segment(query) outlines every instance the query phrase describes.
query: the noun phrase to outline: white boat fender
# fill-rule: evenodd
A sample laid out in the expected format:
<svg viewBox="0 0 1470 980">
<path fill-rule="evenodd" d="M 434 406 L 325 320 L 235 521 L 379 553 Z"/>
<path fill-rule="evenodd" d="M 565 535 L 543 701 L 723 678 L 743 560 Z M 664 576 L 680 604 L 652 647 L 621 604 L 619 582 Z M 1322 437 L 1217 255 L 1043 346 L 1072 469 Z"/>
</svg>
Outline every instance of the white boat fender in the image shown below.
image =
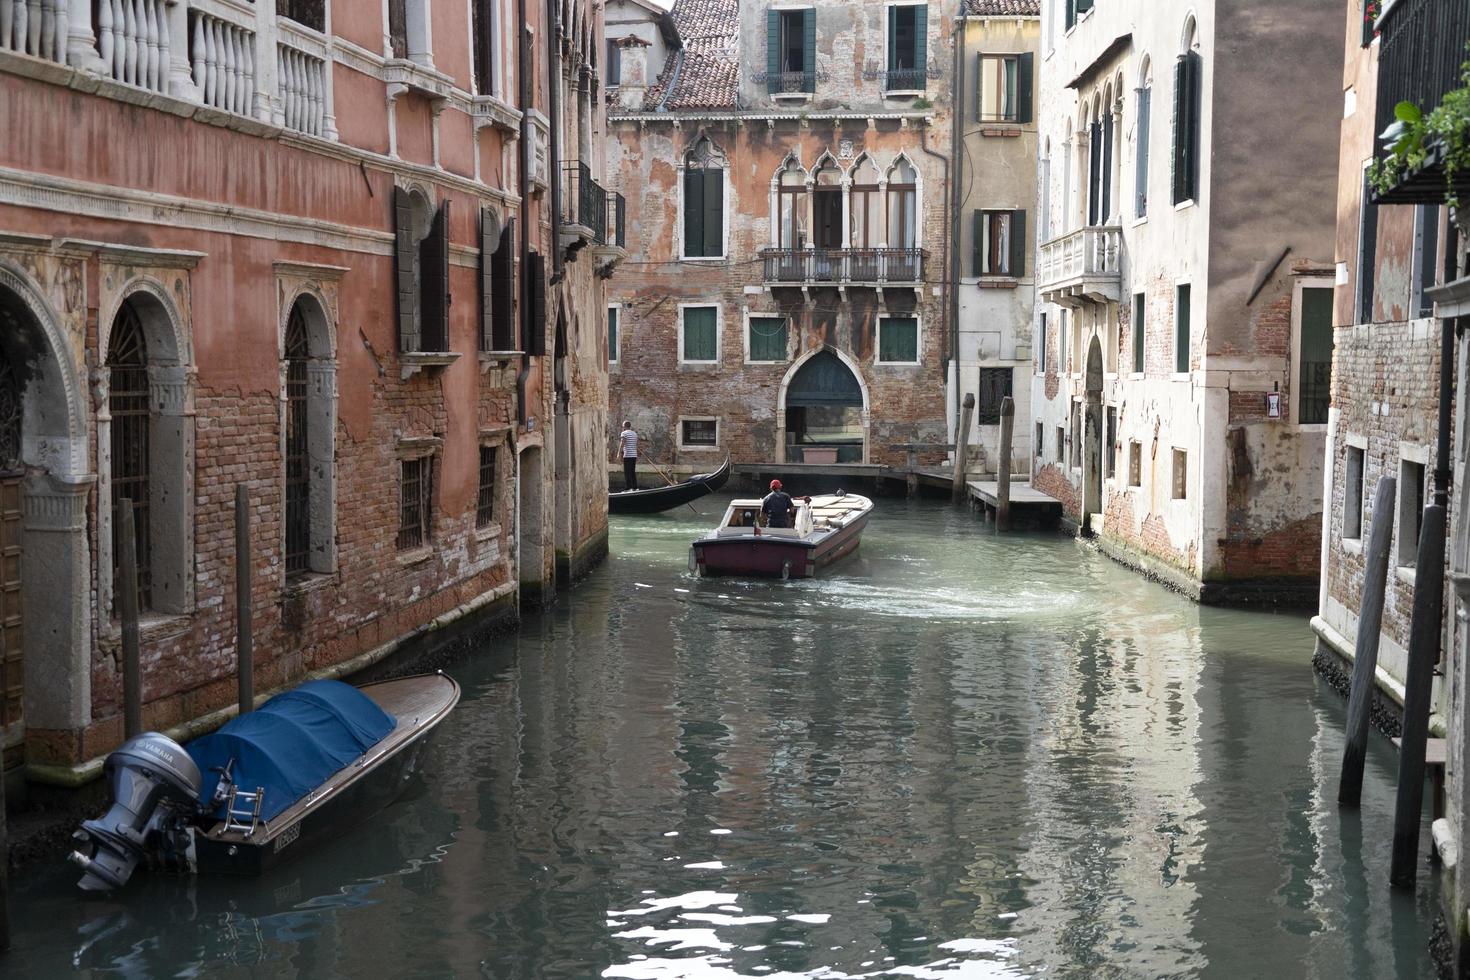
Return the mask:
<svg viewBox="0 0 1470 980">
<path fill-rule="evenodd" d="M 791 562 L 788 560 L 783 563 L 781 576 L 782 580 L 789 580 L 791 569 Z"/>
</svg>

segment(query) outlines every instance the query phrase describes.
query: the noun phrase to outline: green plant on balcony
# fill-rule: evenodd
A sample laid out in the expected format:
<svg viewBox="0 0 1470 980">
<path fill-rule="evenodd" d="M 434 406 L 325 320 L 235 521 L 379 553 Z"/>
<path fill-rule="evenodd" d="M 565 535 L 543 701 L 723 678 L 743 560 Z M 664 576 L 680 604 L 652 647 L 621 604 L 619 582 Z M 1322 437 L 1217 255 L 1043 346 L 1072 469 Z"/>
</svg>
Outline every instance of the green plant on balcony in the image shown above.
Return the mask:
<svg viewBox="0 0 1470 980">
<path fill-rule="evenodd" d="M 1436 161 L 1442 166 L 1446 185 L 1445 202 L 1453 207 L 1460 206 L 1455 184 L 1457 175 L 1470 172 L 1470 60 L 1461 65 L 1461 86 L 1448 92 L 1437 107 L 1427 113 L 1411 102 L 1400 102 L 1394 108 L 1395 121 L 1381 137 L 1388 145 L 1387 154 L 1370 165 L 1367 177 L 1372 188 L 1380 194 L 1387 194 L 1407 177 Z"/>
</svg>

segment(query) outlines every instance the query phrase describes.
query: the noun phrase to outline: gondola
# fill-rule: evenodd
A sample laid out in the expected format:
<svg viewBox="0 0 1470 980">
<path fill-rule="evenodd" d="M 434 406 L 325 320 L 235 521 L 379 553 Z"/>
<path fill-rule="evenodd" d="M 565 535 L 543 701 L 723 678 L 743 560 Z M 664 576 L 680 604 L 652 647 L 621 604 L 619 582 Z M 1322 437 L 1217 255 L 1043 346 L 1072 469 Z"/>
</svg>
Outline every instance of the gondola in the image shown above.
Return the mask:
<svg viewBox="0 0 1470 980">
<path fill-rule="evenodd" d="M 171 872 L 259 875 L 286 858 L 306 851 L 387 805 L 401 792 L 431 731 L 449 714 L 461 696 L 458 684 L 442 673 L 378 682 L 356 688 L 334 680 L 313 680 L 268 700 L 263 706 L 184 746 L 154 731 L 134 737 L 109 756 L 104 767 L 112 790 L 113 805 L 102 818 L 86 821 L 75 837 L 80 846 L 69 858 L 85 872 L 79 886 L 88 892 L 121 889 L 138 866 Z"/>
<path fill-rule="evenodd" d="M 691 477 L 688 481 L 659 488 L 612 492 L 608 494 L 609 512 L 615 514 L 648 514 L 661 512 L 685 504 L 722 488 L 728 479 L 732 463 L 728 457 L 716 471 Z"/>
</svg>

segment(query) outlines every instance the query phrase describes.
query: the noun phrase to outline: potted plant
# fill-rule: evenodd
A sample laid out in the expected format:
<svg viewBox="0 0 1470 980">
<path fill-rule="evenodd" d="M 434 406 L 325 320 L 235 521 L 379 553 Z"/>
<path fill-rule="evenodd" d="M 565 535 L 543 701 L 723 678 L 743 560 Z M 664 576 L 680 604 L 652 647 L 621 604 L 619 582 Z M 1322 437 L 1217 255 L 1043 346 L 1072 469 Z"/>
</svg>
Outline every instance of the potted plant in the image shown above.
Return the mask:
<svg viewBox="0 0 1470 980">
<path fill-rule="evenodd" d="M 1374 161 L 1367 174 L 1371 187 L 1380 195 L 1385 195 L 1402 185 L 1406 180 L 1434 166 L 1442 167 L 1445 184 L 1445 202 L 1458 211 L 1460 202 L 1457 184 L 1463 184 L 1470 171 L 1470 60 L 1461 65 L 1461 86 L 1446 93 L 1438 106 L 1426 113 L 1421 107 L 1409 102 L 1399 102 L 1394 109 L 1395 122 L 1379 137 L 1388 146 L 1386 155 Z"/>
</svg>

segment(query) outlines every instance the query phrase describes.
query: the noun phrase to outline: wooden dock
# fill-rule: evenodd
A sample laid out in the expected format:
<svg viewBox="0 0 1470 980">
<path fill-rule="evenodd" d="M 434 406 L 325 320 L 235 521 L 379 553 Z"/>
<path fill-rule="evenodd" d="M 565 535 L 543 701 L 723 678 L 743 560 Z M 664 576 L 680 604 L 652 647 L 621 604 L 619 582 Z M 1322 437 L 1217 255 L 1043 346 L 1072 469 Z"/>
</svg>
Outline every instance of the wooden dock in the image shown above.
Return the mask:
<svg viewBox="0 0 1470 980">
<path fill-rule="evenodd" d="M 1043 524 L 1053 524 L 1060 520 L 1063 514 L 1061 501 L 1035 488 L 1028 483 L 1012 481 L 1010 489 L 1010 506 L 1013 521 Z M 998 483 L 992 481 L 968 481 L 968 490 L 972 505 L 984 511 L 987 518 L 993 518 L 997 505 Z"/>
</svg>

